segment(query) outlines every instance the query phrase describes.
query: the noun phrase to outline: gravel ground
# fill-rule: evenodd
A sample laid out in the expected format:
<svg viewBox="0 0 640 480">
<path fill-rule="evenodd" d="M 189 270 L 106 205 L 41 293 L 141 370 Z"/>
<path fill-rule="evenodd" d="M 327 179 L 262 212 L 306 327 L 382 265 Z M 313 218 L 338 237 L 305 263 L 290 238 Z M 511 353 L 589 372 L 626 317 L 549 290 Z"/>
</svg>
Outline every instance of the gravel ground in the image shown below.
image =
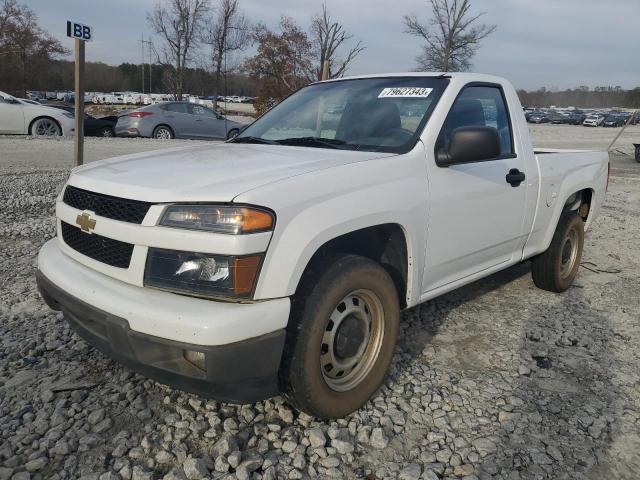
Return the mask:
<svg viewBox="0 0 640 480">
<path fill-rule="evenodd" d="M 627 156 L 613 157 L 613 176 L 603 213 L 587 235 L 582 269 L 574 287 L 560 296 L 535 289 L 525 263 L 404 312 L 400 340 L 390 375 L 378 394 L 363 409 L 340 421 L 322 422 L 293 410 L 279 397 L 252 405 L 236 406 L 202 399 L 158 384 L 121 367 L 85 343 L 71 331 L 60 314 L 50 311 L 38 296 L 34 279 L 37 250 L 54 232 L 53 201 L 69 171 L 60 165 L 67 157 L 65 142 L 0 138 L 0 294 L 0 479 L 81 478 L 90 479 L 252 479 L 299 478 L 436 479 L 440 478 L 497 479 L 636 479 L 640 477 L 640 322 L 640 257 L 637 246 L 640 235 L 640 165 Z M 91 139 L 87 145 L 89 159 L 168 145 L 152 141 Z"/>
</svg>

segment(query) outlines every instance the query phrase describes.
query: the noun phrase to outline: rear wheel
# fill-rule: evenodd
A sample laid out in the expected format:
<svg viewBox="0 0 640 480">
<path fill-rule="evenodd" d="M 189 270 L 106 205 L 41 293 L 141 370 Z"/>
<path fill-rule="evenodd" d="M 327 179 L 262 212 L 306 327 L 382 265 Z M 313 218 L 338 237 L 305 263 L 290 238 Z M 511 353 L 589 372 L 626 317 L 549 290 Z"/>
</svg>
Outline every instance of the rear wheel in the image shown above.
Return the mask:
<svg viewBox="0 0 640 480">
<path fill-rule="evenodd" d="M 330 262 L 312 267 L 305 275 L 300 291 L 295 298 L 287 331 L 287 338 L 281 371 L 281 379 L 285 394 L 298 409 L 320 418 L 340 418 L 360 408 L 380 386 L 392 360 L 399 326 L 399 301 L 393 281 L 385 269 L 370 259 L 353 255 L 340 255 L 331 258 Z"/>
<path fill-rule="evenodd" d="M 165 125 L 161 125 L 157 127 L 156 127 L 153 132 L 153 138 L 160 139 L 166 139 L 166 140 L 174 138 L 174 134 L 170 127 L 169 127 Z"/>
<path fill-rule="evenodd" d="M 62 135 L 62 131 L 59 124 L 51 118 L 46 117 L 44 118 L 40 118 L 34 121 L 29 132 L 33 135 L 38 136 L 58 136 Z"/>
<path fill-rule="evenodd" d="M 99 136 L 104 137 L 113 137 L 116 135 L 115 134 L 114 130 L 110 127 L 103 127 L 99 132 Z"/>
<path fill-rule="evenodd" d="M 584 222 L 577 212 L 573 211 L 563 212 L 550 245 L 544 253 L 534 258 L 532 262 L 532 275 L 535 285 L 544 290 L 555 292 L 563 292 L 570 287 L 578 273 L 584 244 Z"/>
</svg>

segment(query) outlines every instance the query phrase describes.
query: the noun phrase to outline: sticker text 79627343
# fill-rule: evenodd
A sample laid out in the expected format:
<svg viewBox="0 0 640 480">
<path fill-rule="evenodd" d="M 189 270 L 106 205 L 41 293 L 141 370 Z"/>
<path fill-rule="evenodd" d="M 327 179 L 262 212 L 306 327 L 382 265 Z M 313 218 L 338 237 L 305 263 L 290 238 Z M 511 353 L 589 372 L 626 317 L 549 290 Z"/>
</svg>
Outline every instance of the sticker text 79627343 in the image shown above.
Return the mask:
<svg viewBox="0 0 640 480">
<path fill-rule="evenodd" d="M 425 98 L 429 96 L 433 89 L 424 87 L 395 87 L 391 88 L 384 88 L 377 97 L 379 98 Z"/>
</svg>

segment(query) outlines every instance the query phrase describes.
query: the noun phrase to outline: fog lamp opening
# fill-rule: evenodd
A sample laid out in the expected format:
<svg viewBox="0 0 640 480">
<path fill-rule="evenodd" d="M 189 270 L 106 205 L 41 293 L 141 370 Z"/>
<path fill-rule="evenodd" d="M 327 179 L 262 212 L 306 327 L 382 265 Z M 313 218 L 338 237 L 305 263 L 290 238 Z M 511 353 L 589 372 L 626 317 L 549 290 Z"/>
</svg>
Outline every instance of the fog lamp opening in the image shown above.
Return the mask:
<svg viewBox="0 0 640 480">
<path fill-rule="evenodd" d="M 185 360 L 201 370 L 206 372 L 206 358 L 205 353 L 201 352 L 194 351 L 188 350 L 184 350 L 184 356 Z"/>
</svg>

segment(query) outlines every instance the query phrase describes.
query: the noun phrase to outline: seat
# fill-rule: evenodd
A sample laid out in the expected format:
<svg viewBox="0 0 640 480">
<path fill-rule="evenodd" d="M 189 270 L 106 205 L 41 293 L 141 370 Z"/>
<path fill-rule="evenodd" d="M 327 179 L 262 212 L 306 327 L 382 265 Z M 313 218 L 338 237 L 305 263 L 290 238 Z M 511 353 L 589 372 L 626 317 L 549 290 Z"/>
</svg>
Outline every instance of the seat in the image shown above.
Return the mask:
<svg viewBox="0 0 640 480">
<path fill-rule="evenodd" d="M 338 126 L 336 133 L 336 138 L 348 142 L 360 139 L 375 137 L 382 137 L 391 130 L 401 128 L 401 120 L 399 111 L 397 106 L 394 102 L 387 100 L 375 100 L 366 102 L 358 101 L 349 103 L 346 107 Z"/>
<path fill-rule="evenodd" d="M 468 126 L 486 126 L 486 120 L 482 103 L 476 99 L 468 99 L 460 98 L 455 103 L 447 118 L 445 126 L 448 135 L 450 135 L 456 128 Z"/>
</svg>

